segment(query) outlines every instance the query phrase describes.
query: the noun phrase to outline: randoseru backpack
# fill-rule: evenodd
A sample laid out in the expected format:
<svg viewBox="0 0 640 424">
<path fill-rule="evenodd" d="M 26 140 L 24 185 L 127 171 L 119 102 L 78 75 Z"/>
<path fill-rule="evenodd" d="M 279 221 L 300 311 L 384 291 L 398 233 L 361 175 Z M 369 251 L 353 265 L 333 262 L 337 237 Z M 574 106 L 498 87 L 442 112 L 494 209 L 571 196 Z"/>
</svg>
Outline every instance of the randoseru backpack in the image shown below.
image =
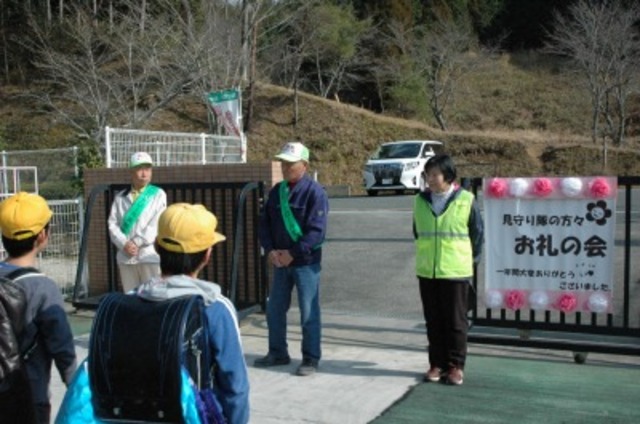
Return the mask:
<svg viewBox="0 0 640 424">
<path fill-rule="evenodd" d="M 35 342 L 26 348 L 21 348 L 20 344 L 22 333 L 26 327 L 25 315 L 27 307 L 27 300 L 22 286 L 15 281 L 28 275 L 40 272 L 34 268 L 19 268 L 0 278 L 0 381 L 2 381 L 21 367 L 24 359 L 32 351 L 35 346 Z"/>
<path fill-rule="evenodd" d="M 23 287 L 16 280 L 35 274 L 41 275 L 37 269 L 29 267 L 19 268 L 0 278 L 0 411 L 6 407 L 15 412 L 19 415 L 12 414 L 13 422 L 27 423 L 34 421 L 31 391 L 24 364 L 36 345 L 36 339 L 29 343 L 22 336 L 27 325 L 26 321 L 27 299 Z"/>
<path fill-rule="evenodd" d="M 97 418 L 112 421 L 184 422 L 181 398 L 182 378 L 185 368 L 197 389 L 196 393 L 207 393 L 209 396 L 195 395 L 200 408 L 210 401 L 213 371 L 209 366 L 214 353 L 210 351 L 208 339 L 208 323 L 204 313 L 205 305 L 201 296 L 185 296 L 159 302 L 149 301 L 134 295 L 111 293 L 102 300 L 96 313 L 91 334 L 88 358 L 88 369 L 94 413 Z M 210 406 L 199 411 L 201 422 L 225 422 L 220 411 Z M 204 411 L 214 416 L 203 417 Z"/>
</svg>

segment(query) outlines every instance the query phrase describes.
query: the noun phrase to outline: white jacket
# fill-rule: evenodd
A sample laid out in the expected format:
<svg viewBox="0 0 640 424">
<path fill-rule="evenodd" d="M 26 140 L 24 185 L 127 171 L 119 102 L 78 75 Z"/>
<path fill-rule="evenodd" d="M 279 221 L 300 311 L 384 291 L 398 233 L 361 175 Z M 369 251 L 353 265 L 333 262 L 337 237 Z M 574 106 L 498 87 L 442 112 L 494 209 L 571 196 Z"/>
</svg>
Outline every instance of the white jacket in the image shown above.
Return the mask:
<svg viewBox="0 0 640 424">
<path fill-rule="evenodd" d="M 126 189 L 117 193 L 113 202 L 108 220 L 108 227 L 111 240 L 118 249 L 117 258 L 117 262 L 121 264 L 154 263 L 160 263 L 159 256 L 154 248 L 154 243 L 157 236 L 158 219 L 161 213 L 165 210 L 167 202 L 166 197 L 166 193 L 161 189 L 157 192 L 140 216 L 138 220 L 134 225 L 128 237 L 123 234 L 120 228 L 124 217 L 126 213 L 133 204 L 133 200 L 131 194 L 131 189 Z M 139 248 L 139 252 L 138 256 L 132 257 L 126 254 L 123 250 L 124 246 L 128 240 L 132 240 Z"/>
</svg>

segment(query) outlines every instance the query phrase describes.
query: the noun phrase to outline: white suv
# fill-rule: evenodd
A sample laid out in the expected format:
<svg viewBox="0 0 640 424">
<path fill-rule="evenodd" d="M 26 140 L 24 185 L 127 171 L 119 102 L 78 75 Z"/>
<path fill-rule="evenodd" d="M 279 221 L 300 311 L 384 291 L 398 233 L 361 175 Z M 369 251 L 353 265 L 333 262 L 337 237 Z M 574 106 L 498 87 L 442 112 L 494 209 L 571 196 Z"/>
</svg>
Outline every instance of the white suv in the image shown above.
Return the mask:
<svg viewBox="0 0 640 424">
<path fill-rule="evenodd" d="M 367 162 L 363 173 L 364 187 L 369 195 L 373 196 L 384 190 L 392 190 L 399 194 L 408 189 L 416 192 L 424 189 L 426 185 L 423 174 L 424 166 L 428 159 L 436 154 L 435 150 L 442 146 L 441 141 L 408 140 L 383 143 Z"/>
</svg>

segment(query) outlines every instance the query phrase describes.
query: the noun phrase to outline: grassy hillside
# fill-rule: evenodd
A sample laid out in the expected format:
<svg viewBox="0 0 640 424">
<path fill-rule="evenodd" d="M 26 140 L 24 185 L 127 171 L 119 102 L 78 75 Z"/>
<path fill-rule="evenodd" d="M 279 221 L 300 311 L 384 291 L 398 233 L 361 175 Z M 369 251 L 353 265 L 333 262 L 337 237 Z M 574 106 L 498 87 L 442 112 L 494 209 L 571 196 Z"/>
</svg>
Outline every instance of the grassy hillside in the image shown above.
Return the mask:
<svg viewBox="0 0 640 424">
<path fill-rule="evenodd" d="M 429 116 L 411 116 L 406 119 L 376 114 L 357 107 L 301 93 L 299 100 L 299 122 L 293 126 L 293 93 L 285 88 L 263 84 L 257 87 L 253 121 L 248 137 L 248 161 L 259 162 L 269 160 L 286 140 L 299 140 L 308 145 L 312 153 L 312 169 L 318 172 L 319 181 L 326 185 L 349 185 L 354 193 L 362 193 L 361 169 L 367 158 L 382 141 L 406 139 L 433 139 L 443 141 L 447 152 L 453 155 L 463 176 L 585 175 L 601 174 L 640 175 L 640 141 L 632 139 L 621 149 L 608 148 L 608 169 L 602 169 L 602 146 L 593 144 L 589 137 L 589 103 L 582 90 L 574 85 L 575 76 L 561 73 L 557 64 L 536 56 L 522 54 L 518 56 L 503 56 L 472 75 L 459 85 L 456 97 L 447 114 L 451 131 L 443 132 L 435 128 Z M 0 87 L 0 142 L 3 149 L 29 149 L 39 147 L 67 146 L 74 143 L 72 131 L 36 105 L 16 96 L 20 91 L 14 87 Z M 156 116 L 146 129 L 201 132 L 207 130 L 207 116 L 204 104 L 181 99 Z"/>
<path fill-rule="evenodd" d="M 354 106 L 343 104 L 302 93 L 299 99 L 299 122 L 295 127 L 292 123 L 293 113 L 293 93 L 281 87 L 260 84 L 256 96 L 255 120 L 248 135 L 248 161 L 255 162 L 269 160 L 286 140 L 299 140 L 308 145 L 312 153 L 312 169 L 317 170 L 319 180 L 326 185 L 350 185 L 353 193 L 362 193 L 361 168 L 380 142 L 404 139 L 433 139 L 445 142 L 445 150 L 454 157 L 463 176 L 530 176 L 543 174 L 554 175 L 586 175 L 601 174 L 640 175 L 640 155 L 637 148 L 609 149 L 607 170 L 602 170 L 601 147 L 593 145 L 587 135 L 560 132 L 520 129 L 457 130 L 445 132 L 415 120 L 407 120 L 376 114 Z M 156 129 L 177 118 L 168 113 L 158 118 Z M 189 113 L 193 117 L 200 113 L 194 110 Z M 204 122 L 204 113 L 199 121 Z"/>
</svg>

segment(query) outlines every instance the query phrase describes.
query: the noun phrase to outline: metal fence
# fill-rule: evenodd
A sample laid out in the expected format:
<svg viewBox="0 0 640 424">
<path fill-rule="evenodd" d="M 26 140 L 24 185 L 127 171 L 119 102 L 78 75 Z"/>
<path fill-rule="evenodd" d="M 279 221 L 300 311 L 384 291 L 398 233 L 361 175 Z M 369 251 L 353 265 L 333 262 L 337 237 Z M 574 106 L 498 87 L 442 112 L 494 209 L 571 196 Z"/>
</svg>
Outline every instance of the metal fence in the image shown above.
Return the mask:
<svg viewBox="0 0 640 424">
<path fill-rule="evenodd" d="M 3 166 L 0 170 L 0 200 L 17 193 L 21 191 L 36 193 L 39 193 L 38 176 L 38 171 L 36 166 Z"/>
<path fill-rule="evenodd" d="M 631 248 L 637 248 L 640 243 L 640 231 L 638 227 L 637 206 L 640 200 L 632 195 L 640 185 L 640 177 L 618 177 L 618 185 L 624 194 L 621 199 L 624 223 L 623 230 L 616 235 L 616 244 L 620 249 L 616 261 L 616 276 L 614 298 L 618 299 L 613 312 L 604 314 L 579 312 L 565 313 L 558 311 L 511 310 L 487 308 L 480 296 L 470 315 L 473 326 L 469 336 L 469 342 L 490 344 L 570 350 L 574 352 L 574 358 L 579 362 L 585 359 L 585 352 L 610 353 L 640 355 L 640 308 L 638 283 L 640 282 L 640 265 L 632 261 Z M 484 293 L 484 281 L 478 278 L 481 271 L 477 270 L 473 283 L 476 293 Z M 476 194 L 482 184 L 481 179 L 475 177 L 471 182 L 471 188 Z"/>
<path fill-rule="evenodd" d="M 47 202 L 53 214 L 50 224 L 49 242 L 46 249 L 38 257 L 36 266 L 55 281 L 64 297 L 70 297 L 74 290 L 79 252 L 79 242 L 83 224 L 83 203 L 82 198 L 66 200 L 51 200 Z M 6 252 L 0 242 L 0 259 L 6 258 Z"/>
<path fill-rule="evenodd" d="M 224 294 L 230 298 L 242 316 L 259 307 L 265 302 L 265 286 L 267 282 L 267 273 L 266 262 L 259 249 L 257 234 L 259 210 L 264 196 L 264 182 L 239 182 L 235 183 L 170 183 L 158 185 L 166 191 L 169 204 L 180 202 L 199 203 L 204 205 L 218 217 L 218 231 L 226 235 L 227 240 L 214 248 L 211 261 L 201 273 L 200 278 L 218 283 L 222 288 Z M 84 217 L 84 229 L 81 240 L 73 299 L 74 306 L 87 309 L 95 308 L 104 294 L 118 290 L 119 275 L 117 269 L 115 248 L 109 239 L 107 226 L 100 226 L 91 234 L 92 220 L 104 220 L 108 215 L 115 194 L 128 186 L 120 184 L 94 186 L 89 196 Z M 99 248 L 99 259 L 95 262 L 88 262 L 88 251 L 92 239 L 102 240 Z M 97 267 L 103 268 L 100 272 L 106 271 L 106 289 L 104 284 L 96 285 L 94 280 L 98 273 Z"/>
<path fill-rule="evenodd" d="M 130 156 L 137 151 L 145 151 L 151 155 L 155 166 L 186 165 L 220 163 L 241 163 L 246 162 L 246 140 L 243 134 L 241 137 L 216 135 L 201 133 L 186 133 L 137 130 L 105 127 L 105 159 L 107 168 L 128 167 Z"/>
<path fill-rule="evenodd" d="M 48 199 L 71 199 L 81 195 L 80 185 L 76 183 L 79 177 L 79 168 L 78 147 L 48 149 L 4 151 L 0 152 L 1 165 L 3 169 L 17 168 L 22 169 L 36 169 L 36 172 L 30 175 L 23 173 L 19 176 L 22 191 L 37 192 Z M 12 183 L 6 171 L 1 174 L 2 184 Z M 3 185 L 2 192 L 13 192 L 10 186 Z"/>
</svg>

